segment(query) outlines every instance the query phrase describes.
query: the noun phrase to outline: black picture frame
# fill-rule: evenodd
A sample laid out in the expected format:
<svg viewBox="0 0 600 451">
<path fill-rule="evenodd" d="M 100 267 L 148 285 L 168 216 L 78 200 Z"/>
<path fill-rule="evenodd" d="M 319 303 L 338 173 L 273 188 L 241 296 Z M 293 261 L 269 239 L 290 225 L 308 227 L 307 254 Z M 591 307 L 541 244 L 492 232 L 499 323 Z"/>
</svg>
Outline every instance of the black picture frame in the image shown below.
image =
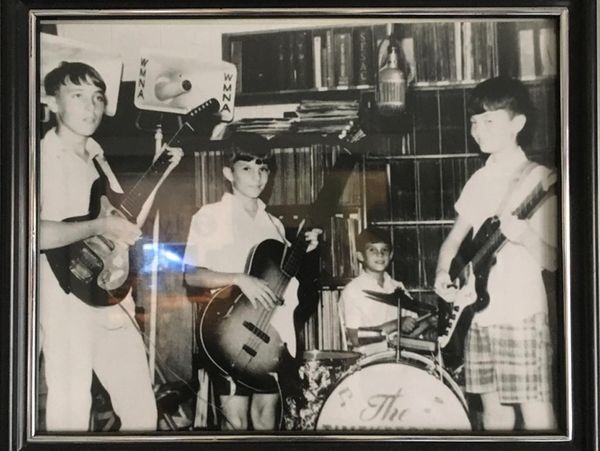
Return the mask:
<svg viewBox="0 0 600 451">
<path fill-rule="evenodd" d="M 382 8 L 382 12 L 397 8 L 434 14 L 442 10 L 481 9 L 482 16 L 491 17 L 526 7 L 561 8 L 568 13 L 564 18 L 568 39 L 563 57 L 567 57 L 567 90 L 561 94 L 569 99 L 563 124 L 568 135 L 568 152 L 563 168 L 569 180 L 569 191 L 563 199 L 567 237 L 563 237 L 563 261 L 569 277 L 567 344 L 572 366 L 564 370 L 571 392 L 567 397 L 569 433 L 559 440 L 544 440 L 537 436 L 522 436 L 515 440 L 497 433 L 493 437 L 457 436 L 448 438 L 363 435 L 293 435 L 285 433 L 239 436 L 232 434 L 218 434 L 202 437 L 186 434 L 172 436 L 165 434 L 133 435 L 122 440 L 113 440 L 111 436 L 80 434 L 32 438 L 27 433 L 32 416 L 27 403 L 28 394 L 32 389 L 31 355 L 36 351 L 31 345 L 31 331 L 28 327 L 29 299 L 33 282 L 27 270 L 35 259 L 31 246 L 32 212 L 37 208 L 33 200 L 30 153 L 32 126 L 35 120 L 30 109 L 31 84 L 36 72 L 30 65 L 30 28 L 37 19 L 30 12 L 38 10 L 55 11 L 60 19 L 69 20 L 68 10 L 91 19 L 102 11 L 111 11 L 113 18 L 129 18 L 147 12 L 161 19 L 169 20 L 188 10 L 190 14 L 209 8 L 236 8 L 241 16 L 260 17 L 260 8 L 279 8 L 281 4 L 274 2 L 220 2 L 177 4 L 160 1 L 100 1 L 92 4 L 77 0 L 50 2 L 39 0 L 17 0 L 2 3 L 1 14 L 2 43 L 0 115 L 2 119 L 0 177 L 1 236 L 3 301 L 0 306 L 1 318 L 0 380 L 2 444 L 9 450 L 132 449 L 271 449 L 358 449 L 463 450 L 488 449 L 599 450 L 599 349 L 598 252 L 598 176 L 597 57 L 598 53 L 597 6 L 594 1 L 510 1 L 444 2 L 433 0 L 418 2 L 356 2 L 352 5 L 342 5 L 337 2 L 315 4 L 309 1 L 283 3 L 285 9 L 276 14 L 289 14 L 295 10 L 310 15 L 319 15 L 318 7 L 347 8 L 349 17 L 357 13 L 349 8 Z"/>
</svg>

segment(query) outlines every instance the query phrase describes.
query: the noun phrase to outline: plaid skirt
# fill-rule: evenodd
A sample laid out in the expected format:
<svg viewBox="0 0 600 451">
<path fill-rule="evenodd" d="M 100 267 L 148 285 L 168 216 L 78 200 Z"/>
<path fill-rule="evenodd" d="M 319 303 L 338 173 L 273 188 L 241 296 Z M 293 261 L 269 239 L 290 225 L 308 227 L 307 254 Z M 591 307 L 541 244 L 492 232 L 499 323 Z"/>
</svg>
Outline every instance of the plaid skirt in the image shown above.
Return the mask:
<svg viewBox="0 0 600 451">
<path fill-rule="evenodd" d="M 486 327 L 472 326 L 467 336 L 465 346 L 465 369 L 466 391 L 472 393 L 487 393 L 497 391 L 501 403 L 520 403 L 528 401 L 541 401 L 550 402 L 552 398 L 552 350 L 547 315 L 542 313 L 525 319 L 518 325 L 494 325 Z"/>
</svg>

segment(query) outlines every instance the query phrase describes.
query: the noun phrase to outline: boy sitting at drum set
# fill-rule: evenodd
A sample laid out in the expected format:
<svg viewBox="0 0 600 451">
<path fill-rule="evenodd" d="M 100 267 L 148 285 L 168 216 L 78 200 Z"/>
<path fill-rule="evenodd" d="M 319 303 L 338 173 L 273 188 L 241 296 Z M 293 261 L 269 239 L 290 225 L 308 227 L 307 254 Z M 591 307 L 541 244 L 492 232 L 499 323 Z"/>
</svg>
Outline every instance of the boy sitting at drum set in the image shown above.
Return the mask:
<svg viewBox="0 0 600 451">
<path fill-rule="evenodd" d="M 411 313 L 402 308 L 402 313 L 409 313 L 398 318 L 399 313 L 396 297 L 388 297 L 392 302 L 388 303 L 383 300 L 378 300 L 367 293 L 391 294 L 402 291 L 405 297 L 411 298 L 402 282 L 395 280 L 386 272 L 394 253 L 387 233 L 379 228 L 368 227 L 359 234 L 356 240 L 357 258 L 362 266 L 362 273 L 346 285 L 341 294 L 340 303 L 348 343 L 353 349 L 365 353 L 378 352 L 387 349 L 386 337 L 398 329 L 399 321 L 401 333 L 417 336 L 430 326 L 428 322 L 421 322 Z"/>
</svg>

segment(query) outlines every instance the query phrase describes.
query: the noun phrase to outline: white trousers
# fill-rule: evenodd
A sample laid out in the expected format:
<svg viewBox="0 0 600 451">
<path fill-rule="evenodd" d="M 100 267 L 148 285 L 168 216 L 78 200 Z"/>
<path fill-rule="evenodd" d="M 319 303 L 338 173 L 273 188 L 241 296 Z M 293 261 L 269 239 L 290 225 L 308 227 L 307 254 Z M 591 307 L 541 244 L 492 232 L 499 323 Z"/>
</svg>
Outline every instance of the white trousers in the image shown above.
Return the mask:
<svg viewBox="0 0 600 451">
<path fill-rule="evenodd" d="M 121 431 L 140 431 L 157 430 L 157 412 L 142 338 L 128 315 L 120 305 L 97 308 L 89 306 L 74 296 L 65 294 L 59 286 L 42 255 L 40 267 L 40 342 L 45 361 L 45 375 L 47 387 L 46 428 L 48 432 L 75 431 L 88 431 L 91 405 L 91 383 L 93 370 L 109 395 L 115 412 L 121 419 Z M 121 304 L 133 317 L 134 307 L 132 298 L 128 296 Z"/>
</svg>

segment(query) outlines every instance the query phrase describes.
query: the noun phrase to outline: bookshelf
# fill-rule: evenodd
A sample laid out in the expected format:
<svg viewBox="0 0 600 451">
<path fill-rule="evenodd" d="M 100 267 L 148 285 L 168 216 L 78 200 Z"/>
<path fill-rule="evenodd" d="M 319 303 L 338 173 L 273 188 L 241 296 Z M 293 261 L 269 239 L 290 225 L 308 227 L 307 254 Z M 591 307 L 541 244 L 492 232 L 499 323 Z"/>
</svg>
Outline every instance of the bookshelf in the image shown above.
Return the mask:
<svg viewBox="0 0 600 451">
<path fill-rule="evenodd" d="M 279 102 L 286 103 L 301 99 L 333 99 L 356 98 L 360 92 L 374 90 L 384 50 L 378 48 L 386 36 L 386 26 L 380 23 L 368 25 L 363 22 L 358 25 L 310 28 L 263 32 L 227 33 L 222 35 L 222 55 L 224 60 L 234 63 L 238 70 L 236 89 L 236 105 L 247 105 Z M 412 86 L 416 89 L 436 88 L 451 85 L 471 85 L 492 76 L 507 75 L 526 80 L 557 76 L 556 21 L 552 19 L 484 20 L 469 18 L 429 21 L 423 18 L 393 23 L 394 36 L 401 45 L 404 70 L 410 69 L 414 78 Z"/>
<path fill-rule="evenodd" d="M 358 176 L 349 183 L 349 189 L 361 191 L 332 214 L 332 224 L 322 261 L 322 287 L 318 309 L 303 328 L 306 349 L 339 349 L 341 343 L 337 303 L 341 289 L 355 271 L 337 268 L 336 256 L 353 243 L 337 242 L 335 231 L 347 237 L 353 228 L 374 225 L 388 230 L 394 247 L 394 258 L 390 270 L 393 277 L 402 281 L 422 302 L 434 301 L 432 287 L 439 248 L 452 226 L 455 217 L 454 204 L 467 180 L 486 161 L 469 134 L 467 106 L 469 92 L 477 83 L 492 76 L 505 75 L 521 79 L 527 84 L 538 113 L 534 140 L 527 153 L 537 162 L 556 167 L 559 154 L 557 60 L 556 31 L 559 25 L 552 19 L 483 20 L 469 17 L 443 21 L 422 19 L 399 21 L 393 25 L 394 35 L 401 45 L 405 68 L 409 67 L 414 77 L 407 96 L 407 113 L 392 133 L 375 123 L 371 144 L 363 159 Z M 232 34 L 222 35 L 223 59 L 235 63 L 239 72 L 236 103 L 240 105 L 317 101 L 359 101 L 361 117 L 366 114 L 371 123 L 381 120 L 368 104 L 374 93 L 381 56 L 378 51 L 380 42 L 386 37 L 386 28 L 383 24 L 361 25 Z M 317 141 L 310 150 L 312 158 L 299 165 L 309 169 L 300 175 L 314 187 L 319 184 L 314 177 L 314 156 L 321 152 L 319 141 L 328 142 L 327 129 L 319 136 L 317 124 L 311 132 Z M 296 188 L 294 199 L 285 194 L 275 194 L 270 203 L 285 217 L 285 210 L 292 211 L 301 199 Z M 295 115 L 290 113 L 284 139 L 305 133 L 298 125 L 300 106 Z M 302 145 L 292 151 L 294 157 L 305 158 Z M 281 150 L 280 158 L 287 159 L 289 150 Z M 286 186 L 277 186 L 274 191 L 285 192 Z"/>
</svg>

